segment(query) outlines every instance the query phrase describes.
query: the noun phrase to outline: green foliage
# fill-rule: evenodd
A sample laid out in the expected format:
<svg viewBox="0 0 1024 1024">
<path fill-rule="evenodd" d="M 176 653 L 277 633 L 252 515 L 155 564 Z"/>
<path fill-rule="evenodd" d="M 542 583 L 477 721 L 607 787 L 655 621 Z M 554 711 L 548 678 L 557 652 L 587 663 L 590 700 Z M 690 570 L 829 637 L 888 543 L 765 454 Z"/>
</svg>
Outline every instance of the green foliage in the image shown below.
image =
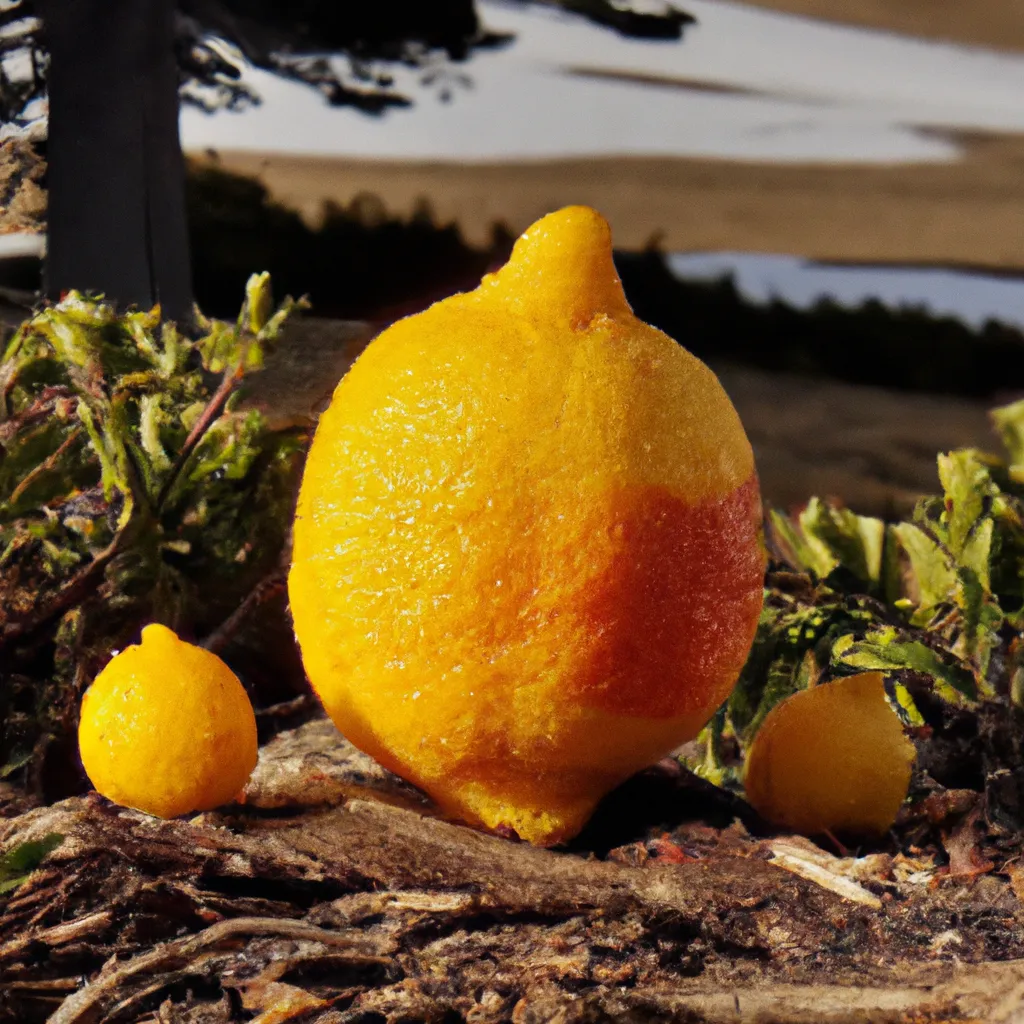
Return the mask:
<svg viewBox="0 0 1024 1024">
<path fill-rule="evenodd" d="M 696 764 L 698 772 L 727 784 L 738 785 L 743 754 L 768 712 L 783 698 L 825 679 L 873 669 L 886 673 L 892 705 L 908 724 L 921 724 L 922 717 L 905 683 L 925 685 L 933 698 L 959 712 L 994 702 L 1024 703 L 1024 431 L 1024 401 L 993 411 L 992 420 L 1009 453 L 1005 461 L 970 448 L 937 456 L 942 495 L 922 499 L 909 520 L 892 524 L 813 499 L 794 517 L 770 509 L 767 520 L 767 542 L 776 566 L 768 574 L 764 607 L 749 660 L 718 721 L 704 732 L 705 750 Z"/>
<path fill-rule="evenodd" d="M 145 621 L 161 621 L 184 633 L 198 634 L 215 627 L 278 560 L 286 538 L 297 469 L 305 439 L 301 431 L 272 432 L 260 412 L 240 407 L 237 387 L 246 374 L 263 366 L 264 354 L 297 304 L 288 299 L 275 313 L 267 274 L 251 278 L 243 307 L 235 324 L 199 319 L 199 337 L 193 340 L 160 319 L 159 310 L 119 314 L 105 303 L 72 293 L 59 304 L 43 309 L 19 327 L 0 355 L 0 764 L 19 764 L 50 735 L 68 729 L 79 692 L 113 647 L 126 643 Z"/>
<path fill-rule="evenodd" d="M 47 855 L 62 844 L 64 837 L 56 833 L 51 833 L 38 840 L 21 843 L 0 857 L 0 896 L 10 892 L 18 888 L 39 865 Z"/>
<path fill-rule="evenodd" d="M 837 668 L 851 669 L 857 672 L 870 671 L 895 672 L 903 670 L 918 672 L 929 677 L 943 698 L 954 703 L 959 703 L 961 698 L 977 700 L 978 692 L 973 674 L 948 652 L 934 649 L 922 640 L 909 638 L 905 633 L 892 626 L 871 629 L 860 641 L 852 634 L 846 634 L 836 639 L 831 652 L 831 664 Z"/>
<path fill-rule="evenodd" d="M 823 579 L 840 566 L 851 572 L 871 590 L 877 590 L 881 577 L 885 536 L 885 526 L 880 520 L 859 516 L 847 509 L 831 507 L 814 496 L 796 519 L 792 520 L 773 510 L 769 514 L 780 541 L 789 550 L 793 562 Z"/>
</svg>

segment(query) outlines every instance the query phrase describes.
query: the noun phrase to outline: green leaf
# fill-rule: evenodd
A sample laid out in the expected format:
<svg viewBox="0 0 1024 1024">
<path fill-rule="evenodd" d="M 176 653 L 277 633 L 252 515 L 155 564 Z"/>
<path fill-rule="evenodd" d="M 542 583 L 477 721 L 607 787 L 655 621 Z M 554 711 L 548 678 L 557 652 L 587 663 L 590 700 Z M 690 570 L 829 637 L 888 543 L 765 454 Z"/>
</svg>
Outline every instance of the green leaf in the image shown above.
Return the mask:
<svg viewBox="0 0 1024 1024">
<path fill-rule="evenodd" d="M 769 521 L 776 536 L 786 550 L 788 558 L 796 569 L 812 573 L 817 579 L 823 579 L 831 570 L 835 564 L 828 551 L 822 551 L 821 546 L 809 543 L 805 538 L 799 524 L 773 507 L 768 513 Z"/>
<path fill-rule="evenodd" d="M 63 835 L 51 833 L 39 840 L 26 842 L 15 847 L 0 857 L 0 894 L 5 894 L 18 888 L 41 863 L 47 855 L 60 846 L 64 839 Z"/>
<path fill-rule="evenodd" d="M 811 573 L 818 579 L 824 579 L 837 568 L 841 567 L 852 574 L 870 590 L 876 589 L 881 579 L 885 538 L 885 525 L 881 520 L 857 515 L 848 509 L 833 507 L 817 498 L 812 497 L 795 522 L 774 509 L 769 512 L 770 520 L 777 537 L 792 555 L 798 568 Z"/>
<path fill-rule="evenodd" d="M 80 399 L 77 408 L 77 415 L 85 427 L 93 450 L 99 460 L 101 468 L 101 476 L 104 496 L 109 502 L 116 492 L 127 493 L 129 489 L 125 476 L 123 462 L 107 435 L 101 428 L 101 422 L 85 400 Z"/>
<path fill-rule="evenodd" d="M 246 326 L 249 332 L 256 335 L 265 327 L 271 315 L 273 304 L 272 292 L 270 285 L 270 276 L 268 272 L 251 275 L 246 285 L 246 311 L 248 315 L 248 322 Z"/>
<path fill-rule="evenodd" d="M 158 394 L 144 395 L 140 402 L 140 431 L 142 446 L 153 469 L 162 472 L 170 470 L 172 463 L 164 448 L 160 437 L 160 428 L 167 418 L 162 410 L 162 396 Z"/>
<path fill-rule="evenodd" d="M 726 724 L 726 712 L 723 706 L 712 718 L 701 732 L 697 739 L 704 751 L 700 759 L 690 761 L 688 765 L 695 774 L 717 786 L 726 787 L 738 782 L 738 776 L 735 770 L 726 765 L 720 755 L 720 749 Z"/>
<path fill-rule="evenodd" d="M 845 508 L 834 508 L 814 497 L 800 515 L 800 524 L 805 536 L 828 553 L 834 567 L 838 565 L 848 570 L 858 579 L 868 584 L 878 584 L 881 575 L 885 525 L 880 519 L 860 516 Z"/>
<path fill-rule="evenodd" d="M 1011 472 L 1016 469 L 1024 468 L 1024 398 L 1008 405 L 991 410 L 989 415 L 1010 457 Z"/>
<path fill-rule="evenodd" d="M 969 537 L 984 513 L 987 498 L 999 492 L 988 469 L 980 460 L 976 452 L 970 449 L 939 455 L 937 459 L 939 476 L 945 495 L 945 506 L 942 518 L 946 531 L 946 541 L 953 556 L 960 556 Z"/>
<path fill-rule="evenodd" d="M 0 779 L 6 778 L 26 765 L 31 760 L 32 754 L 31 748 L 20 752 L 15 753 L 7 763 L 0 767 Z"/>
<path fill-rule="evenodd" d="M 998 603 L 989 592 L 987 587 L 968 566 L 961 566 L 958 570 L 958 603 L 962 614 L 961 633 L 953 647 L 953 653 L 973 666 L 977 678 L 982 688 L 987 689 L 986 679 L 991 655 L 1000 643 L 999 631 L 1005 620 Z"/>
<path fill-rule="evenodd" d="M 911 571 L 910 592 L 915 604 L 927 609 L 954 600 L 957 577 L 951 556 L 931 537 L 915 524 L 904 522 L 892 527 L 892 532 L 909 559 Z"/>
<path fill-rule="evenodd" d="M 977 700 L 978 692 L 974 675 L 951 656 L 944 656 L 920 641 L 901 639 L 893 627 L 872 631 L 859 641 L 850 635 L 835 642 L 832 653 L 833 664 L 859 671 L 876 670 L 886 672 L 909 670 L 930 676 L 934 681 L 938 692 L 947 700 L 959 704 L 962 698 L 972 701 Z"/>
<path fill-rule="evenodd" d="M 890 702 L 906 725 L 914 727 L 924 726 L 925 721 L 908 690 L 902 683 L 896 682 L 893 687 L 893 694 Z"/>
<path fill-rule="evenodd" d="M 238 328 L 221 321 L 213 321 L 210 326 L 210 332 L 197 343 L 205 366 L 212 373 L 223 373 L 229 367 L 237 366 L 242 360 L 241 338 Z"/>
<path fill-rule="evenodd" d="M 991 563 L 995 525 L 991 516 L 986 516 L 977 520 L 964 539 L 959 558 L 962 567 L 971 571 L 977 578 L 981 586 L 988 592 L 991 586 Z"/>
</svg>

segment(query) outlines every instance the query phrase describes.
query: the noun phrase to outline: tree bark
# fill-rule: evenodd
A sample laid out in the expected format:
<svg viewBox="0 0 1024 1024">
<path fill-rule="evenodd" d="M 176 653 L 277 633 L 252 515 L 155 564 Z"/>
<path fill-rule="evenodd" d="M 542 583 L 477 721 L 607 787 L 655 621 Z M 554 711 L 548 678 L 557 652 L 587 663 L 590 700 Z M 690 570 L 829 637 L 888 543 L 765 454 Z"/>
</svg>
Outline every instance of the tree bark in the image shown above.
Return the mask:
<svg viewBox="0 0 1024 1024">
<path fill-rule="evenodd" d="M 634 779 L 633 800 L 664 826 L 605 855 L 583 844 L 568 852 L 535 849 L 442 820 L 426 798 L 346 743 L 327 721 L 314 721 L 265 745 L 241 806 L 166 823 L 94 798 L 73 799 L 0 822 L 0 850 L 62 836 L 36 869 L 0 899 L 0 1020 L 30 1024 L 230 1024 L 253 1019 L 300 1024 L 520 1024 L 682 1021 L 711 1024 L 904 1024 L 908 1021 L 1019 1020 L 1024 1012 L 1024 917 L 1012 877 L 954 875 L 926 855 L 836 857 L 797 837 L 755 837 L 739 825 L 716 829 L 692 818 L 696 794 L 684 787 L 669 801 L 656 771 Z M 606 806 L 604 813 L 621 832 L 622 817 Z"/>
<path fill-rule="evenodd" d="M 184 191 L 184 164 L 178 129 L 178 73 L 174 50 L 174 0 L 40 0 L 50 50 L 48 163 L 49 229 L 45 290 L 53 300 L 71 288 L 100 292 L 121 305 L 149 307 L 159 301 L 167 319 L 187 319 L 193 306 Z"/>
</svg>

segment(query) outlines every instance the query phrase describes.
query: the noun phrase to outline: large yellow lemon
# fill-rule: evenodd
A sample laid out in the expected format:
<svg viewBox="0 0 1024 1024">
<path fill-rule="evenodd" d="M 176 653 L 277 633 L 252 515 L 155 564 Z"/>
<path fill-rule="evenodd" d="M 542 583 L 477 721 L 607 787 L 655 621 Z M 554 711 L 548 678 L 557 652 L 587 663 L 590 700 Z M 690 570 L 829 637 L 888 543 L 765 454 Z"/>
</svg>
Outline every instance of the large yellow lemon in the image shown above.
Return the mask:
<svg viewBox="0 0 1024 1024">
<path fill-rule="evenodd" d="M 295 628 L 309 677 L 333 721 L 352 742 L 421 787 L 452 815 L 540 843 L 556 843 L 578 832 L 603 793 L 696 734 L 729 692 L 749 650 L 761 603 L 764 562 L 759 495 L 752 454 L 737 414 L 712 371 L 664 334 L 633 317 L 613 265 L 608 225 L 593 209 L 570 206 L 537 222 L 518 240 L 509 263 L 470 293 L 456 295 L 390 327 L 371 343 L 339 386 L 320 421 L 306 466 L 297 512 L 289 590 Z"/>
</svg>

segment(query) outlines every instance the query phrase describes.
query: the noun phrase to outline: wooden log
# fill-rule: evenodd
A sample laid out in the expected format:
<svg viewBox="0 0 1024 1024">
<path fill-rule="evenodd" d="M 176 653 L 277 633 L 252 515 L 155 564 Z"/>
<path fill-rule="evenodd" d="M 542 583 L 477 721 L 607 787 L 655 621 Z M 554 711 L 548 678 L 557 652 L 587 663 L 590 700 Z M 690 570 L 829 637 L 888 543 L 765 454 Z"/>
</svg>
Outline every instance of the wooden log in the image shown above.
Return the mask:
<svg viewBox="0 0 1024 1024">
<path fill-rule="evenodd" d="M 858 1022 L 1012 1020 L 1024 1011 L 1024 915 L 1006 878 L 947 879 L 927 857 L 910 864 L 886 856 L 837 858 L 800 839 L 757 838 L 738 825 L 715 830 L 680 813 L 661 830 L 602 859 L 585 850 L 546 851 L 480 833 L 439 817 L 426 800 L 352 748 L 323 719 L 276 738 L 264 748 L 244 804 L 220 813 L 164 822 L 90 798 L 68 800 L 0 823 L 0 844 L 4 849 L 54 833 L 65 839 L 0 908 L 0 1019 L 78 1024 L 102 1022 L 229 1022 L 264 1012 L 264 1020 L 327 1024 L 414 1021 L 531 1022 L 553 1021 Z M 798 863 L 818 865 L 813 882 Z M 650 803 L 653 822 L 664 809 Z"/>
</svg>

